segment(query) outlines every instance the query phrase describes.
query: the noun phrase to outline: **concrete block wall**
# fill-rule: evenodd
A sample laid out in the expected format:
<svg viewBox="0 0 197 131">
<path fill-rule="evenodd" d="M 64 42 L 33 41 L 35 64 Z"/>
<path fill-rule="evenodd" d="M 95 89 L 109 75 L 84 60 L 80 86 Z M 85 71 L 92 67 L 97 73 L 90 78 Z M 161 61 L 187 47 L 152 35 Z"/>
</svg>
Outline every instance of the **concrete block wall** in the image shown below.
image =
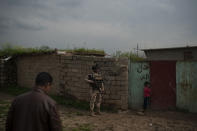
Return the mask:
<svg viewBox="0 0 197 131">
<path fill-rule="evenodd" d="M 97 63 L 100 67 L 101 73 L 104 79 L 105 91 L 103 95 L 103 104 L 107 106 L 113 106 L 119 109 L 127 109 L 128 107 L 128 60 L 126 59 L 119 60 L 112 58 L 91 57 L 85 56 L 61 56 L 61 59 L 60 64 L 61 62 L 60 80 L 61 90 L 62 94 L 70 95 L 75 97 L 80 100 L 90 101 L 90 96 L 91 88 L 88 83 L 87 84 L 84 80 L 88 74 L 92 72 L 91 67 Z"/>
<path fill-rule="evenodd" d="M 54 54 L 45 54 L 47 55 L 42 55 L 24 56 L 19 56 L 17 59 L 17 83 L 22 87 L 26 87 L 31 88 L 35 86 L 35 81 L 36 75 L 40 72 L 48 72 L 52 75 L 53 79 L 53 83 L 51 93 L 54 94 L 58 93 L 59 81 L 59 56 L 58 56 Z"/>
<path fill-rule="evenodd" d="M 34 85 L 35 78 L 38 73 L 43 71 L 48 72 L 52 75 L 53 79 L 54 79 L 53 86 L 51 93 L 56 94 L 64 95 L 66 97 L 72 97 L 79 100 L 90 101 L 90 96 L 91 88 L 88 83 L 84 80 L 87 75 L 92 72 L 91 67 L 97 63 L 101 67 L 101 72 L 103 76 L 105 84 L 105 92 L 103 95 L 103 104 L 107 106 L 112 106 L 118 109 L 128 109 L 128 60 L 126 59 L 105 58 L 101 57 L 85 56 L 70 56 L 51 54 L 53 55 L 44 55 L 26 56 L 22 56 L 17 58 L 17 73 L 18 81 L 17 79 L 19 85 L 25 87 L 33 87 Z"/>
<path fill-rule="evenodd" d="M 17 83 L 17 73 L 16 62 L 14 58 L 12 58 L 8 60 L 7 61 L 3 59 L 0 59 L 0 87 L 6 87 L 12 85 L 16 85 Z"/>
</svg>

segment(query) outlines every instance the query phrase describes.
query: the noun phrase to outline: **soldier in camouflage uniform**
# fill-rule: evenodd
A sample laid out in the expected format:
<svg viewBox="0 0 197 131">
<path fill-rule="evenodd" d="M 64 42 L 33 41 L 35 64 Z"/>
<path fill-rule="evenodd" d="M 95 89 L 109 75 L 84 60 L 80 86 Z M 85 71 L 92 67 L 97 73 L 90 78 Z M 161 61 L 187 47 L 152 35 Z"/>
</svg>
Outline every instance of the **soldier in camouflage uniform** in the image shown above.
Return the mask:
<svg viewBox="0 0 197 131">
<path fill-rule="evenodd" d="M 98 65 L 96 65 L 92 66 L 92 68 L 93 72 L 90 74 L 88 76 L 86 80 L 90 85 L 92 88 L 90 103 L 90 114 L 91 116 L 95 116 L 94 111 L 94 107 L 96 103 L 97 111 L 96 113 L 99 115 L 101 114 L 100 111 L 100 107 L 102 99 L 102 95 L 101 95 L 104 90 L 104 86 L 102 77 L 100 73 L 99 74 L 99 69 Z"/>
</svg>

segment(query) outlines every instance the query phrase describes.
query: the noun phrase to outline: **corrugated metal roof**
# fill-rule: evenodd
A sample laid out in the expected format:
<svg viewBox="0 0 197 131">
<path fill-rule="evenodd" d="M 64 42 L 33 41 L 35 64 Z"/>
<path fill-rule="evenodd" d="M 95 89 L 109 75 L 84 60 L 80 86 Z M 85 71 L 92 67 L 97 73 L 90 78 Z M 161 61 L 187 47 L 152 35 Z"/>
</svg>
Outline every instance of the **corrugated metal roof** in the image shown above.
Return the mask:
<svg viewBox="0 0 197 131">
<path fill-rule="evenodd" d="M 193 48 L 197 48 L 197 46 L 186 46 L 184 47 L 178 47 L 164 48 L 158 48 L 152 49 L 154 48 L 150 49 L 140 49 L 143 51 L 148 51 L 161 50 L 169 50 L 180 49 L 184 49 Z"/>
</svg>

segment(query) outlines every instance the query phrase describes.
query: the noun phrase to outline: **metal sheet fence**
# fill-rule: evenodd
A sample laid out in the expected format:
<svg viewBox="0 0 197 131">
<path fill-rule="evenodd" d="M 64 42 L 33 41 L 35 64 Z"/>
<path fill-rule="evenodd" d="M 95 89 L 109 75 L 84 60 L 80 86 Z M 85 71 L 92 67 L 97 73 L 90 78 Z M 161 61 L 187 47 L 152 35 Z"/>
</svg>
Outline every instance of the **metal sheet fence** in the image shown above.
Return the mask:
<svg viewBox="0 0 197 131">
<path fill-rule="evenodd" d="M 159 108 L 156 109 L 168 109 L 176 106 L 176 108 L 180 109 L 187 110 L 190 112 L 197 112 L 197 62 L 195 61 L 179 61 L 175 62 L 159 61 L 154 64 L 151 62 L 129 62 L 129 66 L 128 81 L 129 85 L 128 90 L 128 102 L 129 108 L 136 109 L 141 109 L 143 104 L 143 89 L 144 85 L 143 85 L 145 81 L 150 81 L 151 79 L 151 84 L 155 87 L 152 87 L 152 103 L 151 107 L 154 108 L 154 106 Z M 154 95 L 156 94 L 157 96 Z M 164 100 L 165 97 L 165 102 Z"/>
<path fill-rule="evenodd" d="M 185 62 L 177 62 L 176 67 L 176 86 L 177 84 L 176 93 L 176 104 L 177 108 L 187 110 L 190 112 L 197 112 L 197 62 L 187 62 L 183 61 Z"/>
<path fill-rule="evenodd" d="M 143 94 L 144 82 L 146 81 L 150 81 L 150 76 L 149 63 L 147 62 L 129 62 L 129 92 L 128 99 L 129 97 L 128 103 L 129 101 L 129 108 L 136 109 L 141 109 L 143 105 Z"/>
</svg>

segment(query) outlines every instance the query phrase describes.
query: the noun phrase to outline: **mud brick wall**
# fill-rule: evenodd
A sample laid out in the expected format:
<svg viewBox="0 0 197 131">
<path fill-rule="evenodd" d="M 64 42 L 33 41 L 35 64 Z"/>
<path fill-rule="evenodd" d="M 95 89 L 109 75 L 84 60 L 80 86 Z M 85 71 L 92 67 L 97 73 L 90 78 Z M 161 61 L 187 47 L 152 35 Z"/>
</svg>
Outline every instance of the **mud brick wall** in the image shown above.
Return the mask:
<svg viewBox="0 0 197 131">
<path fill-rule="evenodd" d="M 87 84 L 84 80 L 88 74 L 92 72 L 91 67 L 97 63 L 100 67 L 101 73 L 104 79 L 105 91 L 103 95 L 103 104 L 107 106 L 111 106 L 115 107 L 119 109 L 127 109 L 128 107 L 128 60 L 126 59 L 119 60 L 112 58 L 108 58 L 77 56 L 61 56 L 61 62 L 60 60 L 61 65 L 60 74 L 60 89 L 61 93 L 65 95 L 72 96 L 80 100 L 90 101 L 90 94 L 91 88 L 88 83 Z"/>
<path fill-rule="evenodd" d="M 52 94 L 54 94 L 58 93 L 59 81 L 59 56 L 52 54 L 47 54 L 45 55 L 41 55 L 25 56 L 21 56 L 17 58 L 17 81 L 18 85 L 22 87 L 26 87 L 31 88 L 35 86 L 35 81 L 36 75 L 40 72 L 48 72 L 52 75 L 53 79 L 53 83 L 51 91 Z"/>
</svg>

